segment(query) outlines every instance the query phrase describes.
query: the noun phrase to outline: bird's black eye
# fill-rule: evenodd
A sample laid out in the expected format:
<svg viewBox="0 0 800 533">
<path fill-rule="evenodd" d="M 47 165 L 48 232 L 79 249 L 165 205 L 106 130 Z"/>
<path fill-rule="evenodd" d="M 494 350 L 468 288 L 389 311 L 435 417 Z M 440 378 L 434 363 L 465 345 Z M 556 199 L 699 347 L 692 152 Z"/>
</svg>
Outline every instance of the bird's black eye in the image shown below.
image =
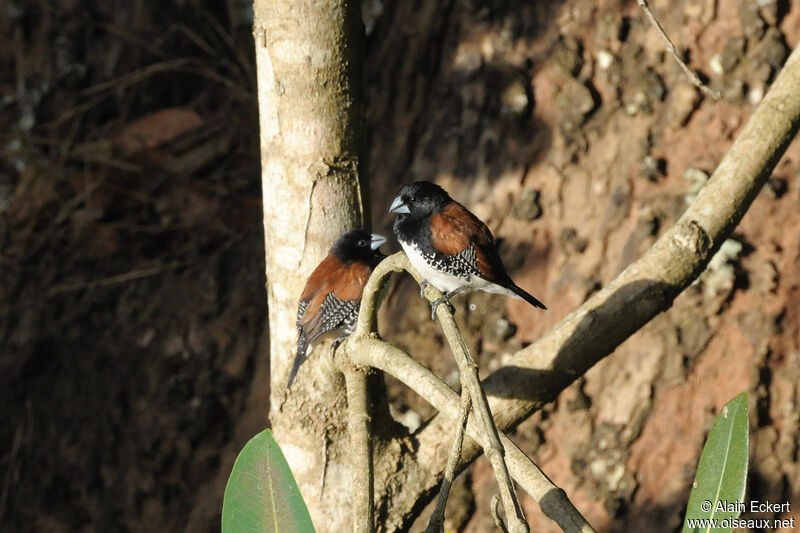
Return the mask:
<svg viewBox="0 0 800 533">
<path fill-rule="evenodd" d="M 359 247 L 366 247 L 367 245 L 367 241 L 362 239 L 362 240 L 359 241 L 358 244 Z"/>
<path fill-rule="evenodd" d="M 416 196 L 413 195 L 409 197 L 409 201 L 413 202 L 417 200 Z"/>
</svg>

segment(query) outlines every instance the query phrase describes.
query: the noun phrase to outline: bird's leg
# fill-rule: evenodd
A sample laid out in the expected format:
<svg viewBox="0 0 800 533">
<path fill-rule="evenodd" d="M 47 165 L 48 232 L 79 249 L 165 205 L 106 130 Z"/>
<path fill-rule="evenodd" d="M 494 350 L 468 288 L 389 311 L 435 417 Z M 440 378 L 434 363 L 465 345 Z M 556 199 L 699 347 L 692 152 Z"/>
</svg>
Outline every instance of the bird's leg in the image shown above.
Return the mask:
<svg viewBox="0 0 800 533">
<path fill-rule="evenodd" d="M 423 279 L 420 283 L 420 297 L 422 298 L 426 297 L 424 295 L 425 290 L 430 284 L 428 281 Z"/>
<path fill-rule="evenodd" d="M 454 315 L 455 309 L 450 302 L 450 298 L 454 296 L 466 288 L 467 287 L 463 286 L 455 289 L 451 291 L 447 292 L 441 297 L 431 302 L 431 319 L 435 321 L 436 315 L 436 311 L 439 305 L 443 304 L 447 304 Z"/>
<path fill-rule="evenodd" d="M 343 341 L 347 339 L 348 335 L 342 335 L 342 336 L 335 338 L 332 342 L 332 347 L 335 351 L 338 347 Z"/>
</svg>

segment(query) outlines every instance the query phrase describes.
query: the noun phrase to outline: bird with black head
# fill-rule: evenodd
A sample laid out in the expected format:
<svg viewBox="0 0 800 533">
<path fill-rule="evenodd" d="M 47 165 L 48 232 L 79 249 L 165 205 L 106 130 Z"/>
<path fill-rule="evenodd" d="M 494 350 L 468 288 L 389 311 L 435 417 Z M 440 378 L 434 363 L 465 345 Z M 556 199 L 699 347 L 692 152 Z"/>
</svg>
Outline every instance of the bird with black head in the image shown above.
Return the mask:
<svg viewBox="0 0 800 533">
<path fill-rule="evenodd" d="M 445 190 L 432 182 L 418 181 L 403 186 L 391 204 L 390 212 L 397 215 L 393 227 L 393 231 L 411 263 L 425 280 L 444 293 L 442 297 L 432 303 L 431 315 L 434 320 L 437 306 L 448 302 L 452 296 L 466 290 L 480 290 L 491 293 L 498 293 L 524 300 L 537 308 L 546 309 L 545 305 L 536 298 L 516 285 L 508 274 L 499 255 L 494 237 L 486 225 L 465 207 L 451 198 Z"/>
<path fill-rule="evenodd" d="M 328 254 L 310 275 L 300 298 L 296 321 L 298 333 L 297 351 L 289 376 L 288 387 L 291 387 L 301 365 L 308 355 L 308 351 L 325 338 L 336 335 L 336 343 L 353 333 L 357 321 L 363 290 L 373 270 L 385 256 L 378 248 L 387 241 L 385 237 L 362 230 L 353 230 L 343 234 L 335 241 Z"/>
</svg>

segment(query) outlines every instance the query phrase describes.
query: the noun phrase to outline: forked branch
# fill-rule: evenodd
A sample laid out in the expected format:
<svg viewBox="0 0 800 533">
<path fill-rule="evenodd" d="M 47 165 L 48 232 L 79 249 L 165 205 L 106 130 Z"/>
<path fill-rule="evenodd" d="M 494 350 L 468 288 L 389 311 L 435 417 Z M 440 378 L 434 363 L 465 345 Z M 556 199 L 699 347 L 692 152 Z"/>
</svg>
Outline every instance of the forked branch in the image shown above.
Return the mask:
<svg viewBox="0 0 800 533">
<path fill-rule="evenodd" d="M 461 411 L 456 433 L 445 470 L 444 475 L 437 498 L 437 503 L 428 523 L 425 533 L 441 533 L 443 530 L 445 515 L 446 503 L 449 496 L 449 492 L 456 475 L 460 459 L 466 427 L 471 407 L 471 401 L 469 392 L 465 389 L 462 389 L 461 396 Z"/>
<path fill-rule="evenodd" d="M 399 252 L 387 258 L 375 269 L 364 290 L 358 323 L 355 331 L 343 346 L 352 364 L 379 369 L 399 379 L 452 421 L 459 421 L 461 411 L 459 395 L 436 376 L 404 352 L 388 343 L 377 339 L 374 330 L 374 317 L 377 312 L 375 300 L 386 278 L 394 272 L 408 271 L 418 282 L 423 279 L 411 265 L 403 252 Z M 511 525 L 516 524 L 517 508 L 510 494 L 510 478 L 514 478 L 539 504 L 545 514 L 554 520 L 566 533 L 589 533 L 594 531 L 568 499 L 564 491 L 555 486 L 533 462 L 505 435 L 495 429 L 496 444 L 490 431 L 485 431 L 486 415 L 476 417 L 474 413 L 469 416 L 466 432 L 485 450 L 500 449 L 508 465 L 509 480 L 504 482 L 501 466 L 498 482 L 502 490 L 507 489 L 506 497 L 510 500 L 508 504 L 504 503 Z M 454 351 L 460 350 L 463 341 L 447 306 L 439 306 L 437 313 L 446 335 L 451 335 Z M 429 286 L 426 290 L 426 298 L 435 299 L 442 295 L 434 288 Z M 463 360 L 464 367 L 471 366 L 466 355 Z M 470 402 L 475 402 L 475 396 L 470 392 Z M 480 397 L 486 402 L 481 388 Z M 477 383 L 477 371 L 473 374 Z M 494 419 L 488 414 L 492 425 Z"/>
<path fill-rule="evenodd" d="M 497 428 L 491 413 L 487 399 L 479 379 L 478 368 L 458 327 L 449 306 L 439 305 L 436 309 L 436 314 L 459 369 L 462 388 L 468 392 L 488 447 L 484 446 L 484 453 L 492 465 L 499 487 L 501 500 L 506 511 L 509 533 L 528 533 L 530 529 L 525 519 L 506 465 L 504 449 L 500 441 Z M 425 289 L 425 295 L 431 303 L 442 298 L 442 293 L 428 283 Z M 418 282 L 422 281 L 416 272 L 410 271 Z"/>
</svg>

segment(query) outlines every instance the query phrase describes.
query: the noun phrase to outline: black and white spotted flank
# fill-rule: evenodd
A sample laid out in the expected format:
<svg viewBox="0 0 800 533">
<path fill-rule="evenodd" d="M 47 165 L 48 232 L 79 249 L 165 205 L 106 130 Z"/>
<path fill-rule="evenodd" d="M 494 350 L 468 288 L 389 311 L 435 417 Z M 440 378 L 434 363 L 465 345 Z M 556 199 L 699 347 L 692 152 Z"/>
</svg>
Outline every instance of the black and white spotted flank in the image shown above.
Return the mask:
<svg viewBox="0 0 800 533">
<path fill-rule="evenodd" d="M 484 278 L 477 265 L 477 255 L 474 247 L 470 246 L 460 252 L 449 256 L 430 250 L 426 250 L 413 242 L 398 240 L 412 264 L 423 277 L 428 282 L 444 293 L 448 293 L 465 289 L 485 291 L 520 298 L 513 291 L 492 282 Z"/>
</svg>

